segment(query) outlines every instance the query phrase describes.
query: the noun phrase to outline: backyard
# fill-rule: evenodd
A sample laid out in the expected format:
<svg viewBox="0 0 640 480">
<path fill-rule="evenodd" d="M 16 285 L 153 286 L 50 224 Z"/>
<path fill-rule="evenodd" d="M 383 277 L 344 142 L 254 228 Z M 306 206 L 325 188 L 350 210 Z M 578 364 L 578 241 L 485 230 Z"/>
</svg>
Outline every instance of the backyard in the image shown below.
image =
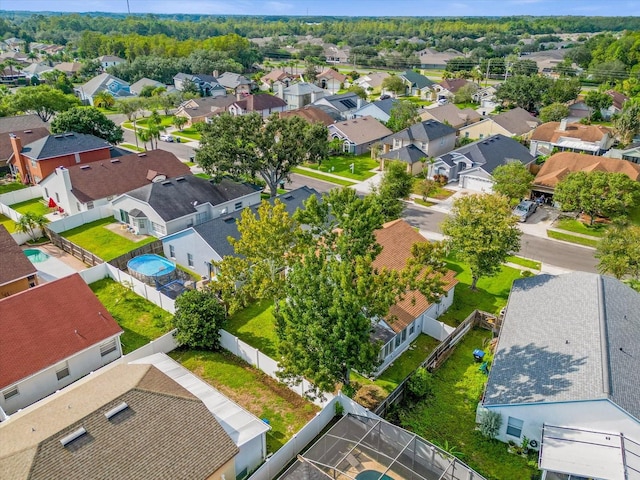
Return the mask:
<svg viewBox="0 0 640 480">
<path fill-rule="evenodd" d="M 9 233 L 12 233 L 16 232 L 16 228 L 15 223 L 12 219 L 1 214 L 0 215 L 0 225 L 2 225 L 6 228 Z"/>
<path fill-rule="evenodd" d="M 0 184 L 0 194 L 3 194 L 22 189 L 26 188 L 29 186 L 18 182 L 9 182 L 11 183 L 6 183 Z"/>
<path fill-rule="evenodd" d="M 371 171 L 379 167 L 379 162 L 371 158 L 371 153 L 366 153 L 358 156 L 348 155 L 341 155 L 331 156 L 319 165 L 316 163 L 308 163 L 303 166 L 322 172 L 330 173 L 354 180 L 362 181 L 372 177 L 376 173 Z M 352 163 L 354 167 L 352 174 L 351 167 Z"/>
<path fill-rule="evenodd" d="M 121 338 L 123 353 L 126 354 L 143 346 L 171 330 L 171 314 L 133 292 L 124 286 L 107 277 L 89 285 L 91 289 L 124 331 Z"/>
<path fill-rule="evenodd" d="M 104 260 L 108 261 L 118 257 L 132 250 L 157 240 L 153 237 L 142 238 L 140 241 L 134 242 L 110 230 L 105 226 L 115 223 L 113 217 L 107 217 L 61 233 L 63 237 L 94 254 Z"/>
<path fill-rule="evenodd" d="M 401 426 L 448 450 L 488 479 L 528 479 L 537 472 L 535 453 L 526 458 L 508 453 L 506 444 L 485 438 L 475 429 L 476 408 L 482 394 L 487 377 L 474 362 L 472 353 L 475 348 L 483 348 L 486 353 L 485 359 L 491 363 L 492 356 L 485 344 L 491 339 L 491 332 L 481 329 L 472 329 L 458 345 L 452 355 L 432 376 L 432 395 L 411 407 L 401 408 L 397 415 Z"/>
<path fill-rule="evenodd" d="M 228 397 L 251 412 L 259 418 L 267 420 L 272 428 L 267 434 L 267 452 L 274 452 L 281 447 L 311 419 L 315 416 L 319 408 L 268 376 L 228 352 L 210 352 L 178 349 L 170 353 L 170 356 Z"/>
<path fill-rule="evenodd" d="M 36 198 L 29 200 L 11 205 L 10 204 L 10 208 L 22 214 L 25 214 L 30 212 L 35 214 L 44 216 L 52 211 L 47 205 L 42 198 Z"/>
</svg>

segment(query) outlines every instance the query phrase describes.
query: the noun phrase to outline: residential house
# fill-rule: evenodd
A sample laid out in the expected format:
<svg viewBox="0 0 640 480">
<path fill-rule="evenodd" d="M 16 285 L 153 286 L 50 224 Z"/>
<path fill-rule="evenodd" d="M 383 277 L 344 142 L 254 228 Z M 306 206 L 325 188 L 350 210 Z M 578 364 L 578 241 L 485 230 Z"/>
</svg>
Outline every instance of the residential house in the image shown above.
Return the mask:
<svg viewBox="0 0 640 480">
<path fill-rule="evenodd" d="M 126 62 L 126 60 L 117 56 L 113 55 L 103 55 L 95 59 L 100 65 L 103 71 L 110 67 L 118 65 Z"/>
<path fill-rule="evenodd" d="M 322 109 L 312 105 L 308 105 L 300 109 L 284 111 L 279 113 L 280 118 L 285 117 L 298 116 L 311 123 L 319 122 L 327 126 L 335 122 L 335 120 L 327 113 Z"/>
<path fill-rule="evenodd" d="M 474 91 L 478 89 L 478 85 L 463 78 L 454 78 L 452 79 L 444 79 L 437 84 L 434 84 L 433 88 L 437 96 L 437 100 L 447 100 L 452 101 L 457 93 L 461 88 L 469 86 L 474 89 Z"/>
<path fill-rule="evenodd" d="M 237 225 L 244 209 L 240 209 L 221 216 L 166 236 L 162 238 L 164 256 L 210 280 L 216 274 L 213 263 L 220 261 L 227 256 L 235 256 L 235 251 L 229 240 L 231 238 L 236 239 L 240 238 Z M 310 197 L 314 195 L 320 198 L 319 194 L 313 189 L 305 186 L 274 197 L 284 204 L 289 214 L 293 214 L 298 209 L 304 207 L 304 203 Z M 253 212 L 257 212 L 258 204 L 250 207 Z"/>
<path fill-rule="evenodd" d="M 364 117 L 338 122 L 328 126 L 329 134 L 329 139 L 340 139 L 343 143 L 343 152 L 358 155 L 365 153 L 370 150 L 371 146 L 393 132 L 377 120 L 369 115 Z"/>
<path fill-rule="evenodd" d="M 622 149 L 613 149 L 613 148 L 604 154 L 605 157 L 620 159 L 628 161 L 636 164 L 640 164 L 640 142 L 636 142 L 629 145 Z M 1 155 L 0 157 L 0 163 L 1 161 Z"/>
<path fill-rule="evenodd" d="M 493 86 L 487 86 L 485 87 L 481 87 L 472 94 L 472 98 L 473 102 L 479 104 L 483 108 L 493 108 L 495 104 L 496 99 L 496 95 L 497 89 Z"/>
<path fill-rule="evenodd" d="M 257 87 L 255 83 L 251 80 L 240 74 L 229 72 L 225 72 L 217 78 L 218 83 L 226 89 L 236 95 L 241 94 L 248 94 Z"/>
<path fill-rule="evenodd" d="M 291 110 L 299 109 L 315 102 L 320 98 L 324 97 L 327 93 L 325 90 L 311 83 L 299 82 L 300 83 L 295 83 L 285 88 L 283 85 L 279 85 L 277 96 L 285 101 Z"/>
<path fill-rule="evenodd" d="M 484 118 L 472 108 L 459 109 L 455 104 L 448 103 L 448 104 L 443 105 L 428 109 L 423 110 L 420 116 L 422 120 L 435 120 L 441 123 L 448 124 L 458 132 L 461 128 L 479 121 Z"/>
<path fill-rule="evenodd" d="M 234 182 L 226 179 L 218 183 L 191 175 L 185 175 L 146 185 L 130 191 L 112 200 L 115 219 L 131 226 L 137 234 L 153 235 L 160 238 L 225 214 L 260 202 L 260 190 L 256 187 Z"/>
<path fill-rule="evenodd" d="M 278 97 L 266 93 L 255 95 L 251 94 L 243 95 L 239 94 L 238 99 L 227 108 L 228 112 L 234 115 L 243 115 L 249 113 L 259 113 L 264 119 L 275 113 L 283 112 L 287 109 L 287 105 L 285 101 Z"/>
<path fill-rule="evenodd" d="M 558 183 L 568 175 L 575 172 L 591 172 L 596 171 L 622 173 L 626 174 L 631 180 L 640 181 L 640 165 L 627 161 L 617 159 L 571 152 L 558 152 L 547 159 L 538 172 L 533 182 L 532 191 L 535 193 L 540 193 L 546 196 L 552 195 Z"/>
<path fill-rule="evenodd" d="M 323 54 L 327 63 L 336 64 L 345 64 L 349 63 L 350 59 L 350 49 L 347 47 L 342 48 L 332 44 L 325 44 L 324 47 Z"/>
<path fill-rule="evenodd" d="M 72 383 L 80 378 L 120 357 L 122 353 L 119 339 L 122 330 L 107 310 L 100 302 L 79 274 L 69 276 L 42 284 L 15 294 L 0 300 L 0 405 L 0 409 L 9 415 Z"/>
<path fill-rule="evenodd" d="M 4 172 L 10 159 L 13 155 L 13 150 L 11 140 L 12 135 L 19 136 L 23 141 L 23 143 L 27 144 L 49 135 L 48 124 L 44 122 L 37 115 L 27 115 L 8 117 L 0 117 L 0 172 Z"/>
<path fill-rule="evenodd" d="M 185 82 L 193 81 L 193 75 L 184 73 L 182 72 L 178 72 L 173 78 L 174 86 L 177 90 L 182 91 L 184 90 L 184 86 Z"/>
<path fill-rule="evenodd" d="M 7 230 L 4 225 L 0 225 L 0 259 L 0 299 L 34 287 L 38 284 L 37 274 L 37 270 L 11 235 Z"/>
<path fill-rule="evenodd" d="M 388 122 L 390 118 L 392 109 L 395 104 L 399 102 L 399 100 L 393 98 L 389 98 L 384 100 L 380 100 L 367 104 L 356 110 L 351 114 L 353 118 L 368 116 L 371 116 L 384 123 Z"/>
<path fill-rule="evenodd" d="M 22 68 L 27 66 L 26 62 L 21 65 L 23 66 L 16 66 L 0 67 L 0 84 L 10 84 L 15 85 L 19 82 L 26 82 L 26 75 L 22 72 Z"/>
<path fill-rule="evenodd" d="M 79 74 L 83 67 L 83 64 L 79 62 L 62 62 L 54 65 L 54 68 L 59 71 L 62 72 L 69 77 Z"/>
<path fill-rule="evenodd" d="M 335 94 L 344 87 L 344 84 L 347 78 L 346 76 L 331 68 L 327 68 L 317 75 L 316 80 L 316 84 L 323 89 L 328 90 L 331 94 Z"/>
<path fill-rule="evenodd" d="M 381 363 L 376 373 L 379 374 L 389 366 L 396 358 L 402 354 L 421 333 L 428 334 L 441 341 L 449 334 L 447 328 L 436 319 L 452 305 L 457 280 L 453 271 L 448 270 L 442 279 L 444 292 L 438 302 L 431 303 L 423 294 L 416 290 L 407 293 L 402 300 L 390 307 L 387 317 L 376 323 L 372 336 L 374 340 L 382 342 L 379 357 Z M 428 241 L 402 218 L 387 223 L 374 232 L 377 243 L 383 248 L 372 264 L 375 269 L 388 269 L 398 271 L 404 268 L 412 255 L 411 251 L 414 244 Z"/>
<path fill-rule="evenodd" d="M 541 125 L 536 128 L 531 135 L 530 140 L 530 150 L 533 155 L 550 155 L 555 148 L 561 151 L 569 151 L 586 153 L 590 153 L 596 155 L 601 155 L 606 151 L 610 149 L 614 141 L 614 136 L 609 128 L 599 125 L 585 125 L 578 123 L 568 123 L 566 119 L 559 122 L 548 122 Z"/>
<path fill-rule="evenodd" d="M 352 118 L 354 112 L 368 103 L 356 94 L 352 92 L 347 92 L 347 93 L 325 96 L 312 103 L 311 105 L 328 107 L 333 110 L 343 119 Z"/>
<path fill-rule="evenodd" d="M 416 53 L 420 60 L 420 67 L 424 69 L 444 69 L 451 59 L 464 56 L 464 54 L 453 49 L 448 49 L 442 52 L 439 52 L 431 48 L 427 48 Z"/>
<path fill-rule="evenodd" d="M 152 150 L 142 153 L 135 153 L 103 161 L 57 168 L 48 176 L 40 182 L 44 199 L 48 202 L 52 201 L 69 214 L 75 214 L 108 204 L 117 196 L 151 183 L 164 181 L 170 178 L 192 174 L 189 167 L 178 159 L 173 153 L 163 150 Z"/>
<path fill-rule="evenodd" d="M 223 426 L 226 419 L 216 418 L 203 400 L 153 365 L 137 364 L 118 364 L 99 371 L 26 410 L 13 415 L 0 425 L 0 434 L 6 439 L 0 446 L 0 467 L 6 477 L 18 480 L 33 478 L 64 478 L 70 480 L 90 478 L 134 478 L 144 480 L 163 478 L 177 478 L 193 480 L 236 478 L 235 460 L 240 451 Z M 178 363 L 171 361 L 177 369 L 184 370 Z M 194 383 L 203 383 L 192 375 Z"/>
<path fill-rule="evenodd" d="M 8 50 L 13 52 L 17 52 L 24 51 L 26 43 L 23 39 L 20 39 L 15 37 L 11 37 L 11 38 L 4 40 L 3 42 L 7 47 Z"/>
<path fill-rule="evenodd" d="M 624 105 L 629 101 L 629 97 L 621 93 L 614 90 L 609 90 L 605 92 L 605 93 L 612 98 L 612 105 L 603 111 L 602 114 L 605 119 L 610 119 L 612 115 L 616 115 L 621 113 L 624 108 Z"/>
<path fill-rule="evenodd" d="M 550 50 L 531 53 L 522 57 L 522 59 L 533 60 L 538 65 L 538 73 L 551 77 L 555 77 L 560 76 L 556 69 L 563 63 L 565 55 L 569 51 L 565 49 L 556 50 Z"/>
<path fill-rule="evenodd" d="M 378 89 L 382 89 L 382 83 L 384 79 L 390 76 L 387 72 L 373 72 L 359 77 L 353 83 L 363 88 L 368 92 Z"/>
<path fill-rule="evenodd" d="M 209 96 L 216 97 L 226 96 L 227 92 L 226 88 L 222 85 L 214 75 L 204 74 L 195 74 L 190 76 L 190 80 L 197 86 L 202 96 L 205 97 Z M 175 76 L 174 81 L 175 83 Z"/>
<path fill-rule="evenodd" d="M 429 171 L 428 175 L 431 179 L 436 175 L 445 176 L 449 182 L 458 181 L 462 188 L 483 192 L 492 192 L 494 182 L 492 174 L 496 167 L 512 162 L 519 162 L 525 165 L 530 164 L 536 159 L 524 146 L 517 141 L 501 134 L 497 134 L 464 146 L 436 158 L 434 162 L 429 164 Z"/>
<path fill-rule="evenodd" d="M 211 117 L 219 115 L 225 112 L 229 106 L 236 102 L 236 97 L 231 95 L 215 96 L 191 99 L 184 102 L 177 109 L 175 116 L 180 116 L 187 119 L 186 127 L 191 127 L 196 123 L 209 121 Z"/>
<path fill-rule="evenodd" d="M 520 107 L 515 108 L 487 118 L 482 119 L 474 123 L 460 128 L 459 133 L 460 137 L 475 139 L 483 139 L 495 134 L 501 134 L 510 137 L 520 137 L 524 139 L 528 139 L 536 128 L 542 124 L 541 120 Z"/>
<path fill-rule="evenodd" d="M 50 67 L 48 63 L 32 63 L 22 69 L 22 73 L 24 73 L 26 78 L 30 80 L 34 77 L 40 81 L 42 79 L 41 75 L 44 73 L 49 72 L 54 70 L 54 67 Z"/>
<path fill-rule="evenodd" d="M 277 68 L 259 78 L 261 83 L 259 88 L 264 91 L 268 91 L 273 92 L 277 91 L 280 85 L 286 88 L 290 85 L 294 78 L 293 75 L 280 68 Z"/>
<path fill-rule="evenodd" d="M 441 155 L 455 149 L 456 132 L 453 127 L 434 120 L 425 120 L 382 139 L 382 154 L 377 155 L 381 162 L 382 170 L 386 161 L 401 161 L 407 163 L 407 170 L 413 174 L 421 173 L 424 165 L 422 160 Z"/>
<path fill-rule="evenodd" d="M 124 98 L 132 96 L 129 83 L 107 73 L 103 73 L 91 79 L 83 85 L 74 88 L 74 91 L 81 101 L 92 106 L 94 96 L 100 92 L 105 91 L 109 93 L 115 98 Z"/>
<path fill-rule="evenodd" d="M 398 77 L 402 79 L 406 86 L 406 95 L 417 96 L 421 98 L 431 98 L 432 88 L 435 83 L 425 76 L 412 70 L 408 70 L 398 74 Z"/>
<path fill-rule="evenodd" d="M 136 82 L 130 85 L 130 92 L 134 95 L 140 95 L 140 92 L 146 87 L 160 88 L 161 87 L 166 89 L 166 85 L 162 83 L 152 79 L 144 77 Z"/>
<path fill-rule="evenodd" d="M 545 274 L 514 281 L 510 294 L 487 384 L 478 413 L 479 420 L 485 411 L 497 412 L 503 418 L 497 439 L 521 444 L 524 437 L 530 440 L 531 448 L 540 449 L 539 465 L 549 479 L 588 478 L 625 479 L 638 478 L 640 463 L 637 452 L 640 444 L 640 383 L 637 376 L 640 371 L 640 294 L 615 278 L 584 272 L 574 272 L 556 276 Z"/>
<path fill-rule="evenodd" d="M 104 140 L 92 135 L 69 132 L 67 133 L 44 136 L 23 146 L 22 138 L 14 134 L 10 138 L 13 154 L 10 160 L 13 173 L 18 173 L 23 183 L 37 184 L 53 172 L 59 166 L 67 167 L 78 164 L 85 164 L 102 160 L 107 160 L 111 158 L 110 144 Z M 25 139 L 30 140 L 30 134 L 26 134 Z"/>
</svg>

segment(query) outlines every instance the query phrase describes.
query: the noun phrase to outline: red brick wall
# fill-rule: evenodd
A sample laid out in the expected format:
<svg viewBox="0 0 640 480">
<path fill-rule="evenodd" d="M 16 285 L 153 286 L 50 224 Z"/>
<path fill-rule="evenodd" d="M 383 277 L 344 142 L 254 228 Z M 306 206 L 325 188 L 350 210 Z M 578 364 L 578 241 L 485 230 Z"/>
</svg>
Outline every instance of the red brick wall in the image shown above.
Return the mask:
<svg viewBox="0 0 640 480">
<path fill-rule="evenodd" d="M 42 180 L 55 171 L 56 168 L 60 166 L 69 167 L 77 164 L 75 155 L 65 155 L 67 156 L 55 157 L 35 162 L 35 168 L 31 163 L 30 158 L 24 157 L 25 162 L 31 173 L 32 183 L 36 183 L 35 177 L 39 177 Z M 85 152 L 80 153 L 80 164 L 84 164 L 102 160 L 110 160 L 110 151 L 108 146 L 102 149 Z"/>
</svg>

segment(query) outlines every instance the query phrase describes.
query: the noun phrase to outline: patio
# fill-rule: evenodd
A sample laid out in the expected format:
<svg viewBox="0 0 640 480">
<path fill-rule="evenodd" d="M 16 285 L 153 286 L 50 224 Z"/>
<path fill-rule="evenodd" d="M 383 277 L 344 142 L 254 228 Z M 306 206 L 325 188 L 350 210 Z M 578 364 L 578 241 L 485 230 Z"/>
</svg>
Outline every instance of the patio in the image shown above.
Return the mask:
<svg viewBox="0 0 640 480">
<path fill-rule="evenodd" d="M 104 226 L 109 230 L 114 233 L 124 238 L 133 242 L 138 242 L 151 237 L 149 235 L 139 234 L 134 233 L 125 223 L 119 223 L 115 222 Z"/>
<path fill-rule="evenodd" d="M 29 249 L 32 250 L 39 250 L 50 257 L 43 261 L 34 263 L 40 283 L 48 282 L 72 275 L 88 267 L 81 261 L 61 250 L 53 244 L 47 244 L 36 247 L 23 246 L 23 250 Z"/>
</svg>

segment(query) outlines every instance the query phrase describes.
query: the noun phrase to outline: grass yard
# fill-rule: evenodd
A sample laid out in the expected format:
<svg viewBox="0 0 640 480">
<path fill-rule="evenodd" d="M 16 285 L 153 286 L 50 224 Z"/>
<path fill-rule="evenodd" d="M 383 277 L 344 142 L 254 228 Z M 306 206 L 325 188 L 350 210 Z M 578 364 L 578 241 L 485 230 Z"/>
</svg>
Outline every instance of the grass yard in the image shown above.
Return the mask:
<svg viewBox="0 0 640 480">
<path fill-rule="evenodd" d="M 109 224 L 115 223 L 113 217 L 104 218 L 61 233 L 62 236 L 106 261 L 111 260 L 132 250 L 157 240 L 153 237 L 148 237 L 138 242 L 131 241 L 105 228 Z"/>
<path fill-rule="evenodd" d="M 565 230 L 571 232 L 598 237 L 602 237 L 606 232 L 608 225 L 601 223 L 597 223 L 592 226 L 584 223 L 576 219 L 566 218 L 558 220 L 554 226 L 559 229 Z"/>
<path fill-rule="evenodd" d="M 470 314 L 476 309 L 492 313 L 498 313 L 506 304 L 513 281 L 521 276 L 520 270 L 505 266 L 502 267 L 500 272 L 497 276 L 479 278 L 476 291 L 470 290 L 471 281 L 471 273 L 469 267 L 457 260 L 453 254 L 447 258 L 447 266 L 458 273 L 457 278 L 460 283 L 456 286 L 453 305 L 438 319 L 444 323 L 453 326 L 457 326 Z"/>
<path fill-rule="evenodd" d="M 161 126 L 167 128 L 165 127 L 169 127 L 173 125 L 173 121 L 175 117 L 172 115 L 161 115 Z M 136 125 L 146 127 L 148 124 L 149 120 L 148 116 L 147 118 L 143 118 L 136 121 Z"/>
<path fill-rule="evenodd" d="M 210 180 L 208 179 L 214 178 L 210 175 L 205 173 L 195 173 L 194 176 L 205 179 Z"/>
<path fill-rule="evenodd" d="M 308 177 L 343 186 L 351 186 L 357 183 L 348 180 L 344 180 L 337 178 L 328 176 L 318 172 L 305 170 L 295 167 L 292 170 L 292 172 Z"/>
<path fill-rule="evenodd" d="M 128 143 L 123 143 L 119 144 L 119 148 L 120 147 L 137 152 L 141 152 L 145 151 L 144 148 L 140 147 L 138 147 L 135 145 Z"/>
<path fill-rule="evenodd" d="M 411 200 L 417 204 L 421 205 L 425 207 L 431 207 L 431 206 L 435 205 L 435 203 L 427 201 L 425 201 L 420 198 L 411 198 Z"/>
<path fill-rule="evenodd" d="M 319 165 L 315 163 L 309 163 L 304 165 L 305 167 L 324 172 L 330 173 L 350 179 L 362 181 L 372 177 L 376 173 L 370 171 L 379 167 L 379 162 L 371 158 L 370 152 L 359 156 L 345 155 L 331 156 Z M 349 166 L 354 163 L 354 171 L 352 174 Z"/>
<path fill-rule="evenodd" d="M 225 395 L 261 419 L 267 419 L 272 428 L 267 434 L 267 452 L 275 452 L 282 446 L 310 420 L 314 417 L 319 408 L 240 359 L 227 352 L 210 352 L 179 349 L 171 352 L 170 356 L 220 391 Z"/>
<path fill-rule="evenodd" d="M 456 103 L 455 105 L 459 108 L 461 109 L 470 108 L 474 110 L 479 107 L 479 104 L 477 104 L 470 102 L 464 102 L 462 103 Z"/>
<path fill-rule="evenodd" d="M 456 192 L 454 191 L 443 187 L 439 187 L 430 194 L 429 198 L 435 198 L 433 199 L 443 200 L 448 198 Z M 421 195 L 419 187 L 420 183 L 425 179 L 422 177 L 414 177 L 413 180 L 412 193 L 417 195 Z"/>
<path fill-rule="evenodd" d="M 5 215 L 0 214 L 0 225 L 2 225 L 6 228 L 9 233 L 14 233 L 16 230 L 16 226 L 14 221 L 8 217 L 4 216 Z"/>
<path fill-rule="evenodd" d="M 193 140 L 200 141 L 201 137 L 200 133 L 193 127 L 189 127 L 191 128 L 186 128 L 181 131 L 177 131 L 173 132 L 172 133 L 173 136 L 177 136 L 185 138 L 188 140 Z"/>
<path fill-rule="evenodd" d="M 225 328 L 229 332 L 245 342 L 261 351 L 272 358 L 276 358 L 277 355 L 276 348 L 275 320 L 273 316 L 273 302 L 265 301 L 261 301 L 253 304 L 231 316 Z"/>
<path fill-rule="evenodd" d="M 7 193 L 26 188 L 29 186 L 18 182 L 12 182 L 10 183 L 0 184 L 0 194 L 4 194 Z"/>
<path fill-rule="evenodd" d="M 519 265 L 528 268 L 536 270 L 541 270 L 541 263 L 537 261 L 532 260 L 517 256 L 507 256 L 507 262 Z"/>
<path fill-rule="evenodd" d="M 551 230 L 547 230 L 547 237 L 568 242 L 582 245 L 595 248 L 597 247 L 599 241 L 595 239 L 591 239 L 580 237 Z"/>
<path fill-rule="evenodd" d="M 37 198 L 11 205 L 10 207 L 14 210 L 22 214 L 25 214 L 30 212 L 39 215 L 45 215 L 52 211 L 48 207 L 44 202 L 42 198 Z"/>
<path fill-rule="evenodd" d="M 473 361 L 472 351 L 477 348 L 482 348 L 491 337 L 491 332 L 475 328 L 469 332 L 458 346 L 452 355 L 433 375 L 432 381 L 433 396 L 411 408 L 404 409 L 400 415 L 401 426 L 441 446 L 447 444 L 463 455 L 457 455 L 464 462 L 489 479 L 529 479 L 531 475 L 537 472 L 538 468 L 528 465 L 528 459 L 508 453 L 506 444 L 495 440 L 488 440 L 475 430 L 476 407 L 481 397 L 487 376 L 479 371 L 478 364 Z M 486 358 L 490 362 L 493 356 L 485 348 Z M 535 463 L 533 453 L 530 461 Z"/>
<path fill-rule="evenodd" d="M 121 337 L 124 355 L 147 344 L 171 330 L 171 314 L 143 298 L 122 285 L 109 278 L 105 278 L 89 285 L 98 298 L 124 331 Z"/>
</svg>

